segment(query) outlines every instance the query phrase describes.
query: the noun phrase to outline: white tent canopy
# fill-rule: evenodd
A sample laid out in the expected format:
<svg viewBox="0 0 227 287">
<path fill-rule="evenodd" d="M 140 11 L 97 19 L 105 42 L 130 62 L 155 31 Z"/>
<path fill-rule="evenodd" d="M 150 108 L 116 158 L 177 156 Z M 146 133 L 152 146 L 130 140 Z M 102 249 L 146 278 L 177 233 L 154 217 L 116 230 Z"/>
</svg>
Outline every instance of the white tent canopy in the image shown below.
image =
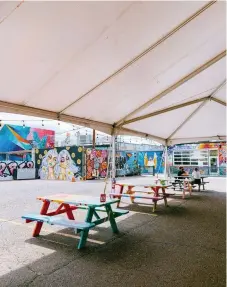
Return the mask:
<svg viewBox="0 0 227 287">
<path fill-rule="evenodd" d="M 111 134 L 128 134 L 149 137 L 164 144 L 172 144 L 205 140 L 226 139 L 226 83 L 226 3 L 213 1 L 139 2 L 113 2 L 0 2 L 0 111 L 57 119 L 93 128 Z"/>
</svg>

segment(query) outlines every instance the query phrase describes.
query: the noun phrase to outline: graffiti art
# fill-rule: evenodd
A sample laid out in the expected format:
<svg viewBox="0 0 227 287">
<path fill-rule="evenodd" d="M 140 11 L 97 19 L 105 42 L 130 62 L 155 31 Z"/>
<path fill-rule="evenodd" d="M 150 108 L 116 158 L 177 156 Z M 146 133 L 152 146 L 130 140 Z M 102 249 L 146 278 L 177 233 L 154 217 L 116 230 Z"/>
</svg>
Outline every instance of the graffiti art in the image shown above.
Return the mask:
<svg viewBox="0 0 227 287">
<path fill-rule="evenodd" d="M 86 179 L 92 179 L 102 177 L 100 178 L 105 178 L 107 173 L 107 165 L 108 155 L 107 150 L 101 150 L 91 149 L 87 149 L 86 152 Z"/>
<path fill-rule="evenodd" d="M 140 173 L 139 167 L 138 165 L 137 152 L 125 151 L 121 151 L 116 153 L 116 157 L 115 161 L 116 167 L 116 172 L 117 176 L 130 175 L 136 175 Z"/>
<path fill-rule="evenodd" d="M 148 173 L 150 167 L 154 167 L 155 173 L 163 173 L 164 171 L 164 170 L 163 151 L 148 151 L 144 152 L 138 152 L 138 162 L 141 168 L 141 172 L 144 173 Z"/>
<path fill-rule="evenodd" d="M 0 130 L 0 151 L 2 152 L 6 152 L 26 150 L 30 150 L 34 147 L 41 148 L 50 148 L 54 146 L 54 140 L 55 132 L 50 130 L 39 129 L 35 128 L 19 126 L 9 125 L 5 124 Z"/>
<path fill-rule="evenodd" d="M 14 174 L 14 170 L 18 169 L 33 168 L 34 168 L 34 162 L 32 161 L 25 161 L 21 162 L 11 161 L 1 161 L 0 164 L 0 177 L 7 178 L 5 177 L 13 176 Z"/>
<path fill-rule="evenodd" d="M 77 180 L 82 178 L 82 157 L 83 147 L 72 146 L 70 147 L 62 147 L 51 149 L 36 149 L 35 154 L 36 167 L 38 168 L 38 174 L 40 179 L 59 180 L 67 180 L 72 181 Z"/>
</svg>

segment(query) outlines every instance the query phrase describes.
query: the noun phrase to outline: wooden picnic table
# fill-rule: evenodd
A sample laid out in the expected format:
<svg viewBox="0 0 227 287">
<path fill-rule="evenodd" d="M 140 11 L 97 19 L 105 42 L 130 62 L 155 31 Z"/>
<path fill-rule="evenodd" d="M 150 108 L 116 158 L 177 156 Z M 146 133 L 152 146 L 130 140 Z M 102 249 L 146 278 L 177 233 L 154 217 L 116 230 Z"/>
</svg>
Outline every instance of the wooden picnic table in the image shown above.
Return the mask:
<svg viewBox="0 0 227 287">
<path fill-rule="evenodd" d="M 187 178 L 191 179 L 192 177 L 193 179 L 192 175 L 184 175 L 180 176 L 174 176 L 174 178 L 179 180 L 183 180 Z M 200 176 L 201 180 L 201 182 L 204 182 L 204 178 L 208 178 L 208 176 Z"/>
<path fill-rule="evenodd" d="M 154 205 L 153 206 L 153 212 L 155 212 L 157 207 L 157 203 L 158 201 L 163 199 L 166 207 L 168 206 L 167 199 L 170 195 L 169 193 L 166 193 L 166 188 L 171 187 L 172 185 L 157 183 L 148 184 L 140 183 L 133 183 L 117 182 L 115 185 L 120 187 L 119 193 L 111 193 L 110 195 L 114 198 L 118 198 L 120 199 L 117 205 L 117 207 L 119 207 L 121 198 L 124 197 L 128 197 L 130 198 L 132 203 L 134 203 L 135 198 L 146 199 L 151 199 Z M 141 187 L 149 189 L 150 190 L 137 191 L 139 190 L 133 190 L 134 187 Z M 147 195 L 145 196 L 139 196 L 134 194 L 137 192 L 142 193 L 146 193 Z M 123 192 L 125 187 L 127 192 Z M 161 189 L 162 193 L 160 195 L 160 191 Z M 153 196 L 148 196 L 151 194 L 153 194 Z"/>
<path fill-rule="evenodd" d="M 119 209 L 112 209 L 112 205 L 119 202 L 119 199 L 107 199 L 106 202 L 100 202 L 100 197 L 94 197 L 77 195 L 67 194 L 57 194 L 53 195 L 38 197 L 37 199 L 41 200 L 43 203 L 40 214 L 28 214 L 21 217 L 26 220 L 26 224 L 30 222 L 35 221 L 37 222 L 33 232 L 33 236 L 39 236 L 42 226 L 44 222 L 52 225 L 54 224 L 74 228 L 80 235 L 80 240 L 78 246 L 78 250 L 85 246 L 90 229 L 94 227 L 107 221 L 110 221 L 111 226 L 114 233 L 118 233 L 119 232 L 115 218 L 128 213 L 130 211 Z M 84 209 L 87 211 L 86 218 L 84 222 L 76 222 L 74 216 L 73 211 L 77 209 Z M 51 202 L 58 203 L 59 205 L 57 209 L 48 212 Z M 107 216 L 101 219 L 97 212 L 104 212 Z M 59 214 L 63 214 L 65 213 L 69 219 L 65 219 L 58 216 Z M 95 217 L 95 220 L 92 218 Z"/>
</svg>

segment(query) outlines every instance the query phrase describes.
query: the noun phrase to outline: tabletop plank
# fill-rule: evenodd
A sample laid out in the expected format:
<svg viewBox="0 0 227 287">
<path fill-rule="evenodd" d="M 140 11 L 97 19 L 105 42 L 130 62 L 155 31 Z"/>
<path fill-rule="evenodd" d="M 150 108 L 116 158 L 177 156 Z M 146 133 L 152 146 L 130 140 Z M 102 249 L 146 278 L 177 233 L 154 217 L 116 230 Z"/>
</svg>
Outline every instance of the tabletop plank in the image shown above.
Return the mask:
<svg viewBox="0 0 227 287">
<path fill-rule="evenodd" d="M 139 183 L 140 184 L 136 183 L 121 183 L 117 182 L 116 185 L 126 186 L 141 187 L 155 187 L 166 188 L 172 186 L 168 184 L 169 185 L 165 184 L 166 185 L 158 184 L 153 184 Z"/>
<path fill-rule="evenodd" d="M 109 199 L 107 198 L 106 202 L 100 202 L 100 197 L 85 196 L 81 195 L 69 194 L 57 194 L 53 195 L 50 195 L 38 197 L 36 198 L 39 200 L 45 201 L 44 200 L 53 202 L 70 204 L 73 205 L 84 205 L 94 207 L 99 207 L 104 206 L 108 204 L 112 204 L 120 202 L 119 201 L 119 199 Z"/>
</svg>

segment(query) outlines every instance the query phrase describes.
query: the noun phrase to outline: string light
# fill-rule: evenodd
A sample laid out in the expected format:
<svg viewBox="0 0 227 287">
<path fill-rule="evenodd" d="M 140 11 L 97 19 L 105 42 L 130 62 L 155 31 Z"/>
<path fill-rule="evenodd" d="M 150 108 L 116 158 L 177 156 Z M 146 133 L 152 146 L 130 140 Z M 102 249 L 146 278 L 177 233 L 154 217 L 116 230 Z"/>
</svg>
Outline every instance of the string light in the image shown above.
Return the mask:
<svg viewBox="0 0 227 287">
<path fill-rule="evenodd" d="M 22 123 L 23 121 L 23 127 L 25 127 L 25 123 L 23 119 Z"/>
<path fill-rule="evenodd" d="M 44 121 L 42 119 L 42 125 L 44 128 Z"/>
<path fill-rule="evenodd" d="M 60 121 L 58 121 L 58 126 L 60 126 Z"/>
<path fill-rule="evenodd" d="M 73 124 L 73 130 L 75 130 L 75 126 Z"/>
</svg>

